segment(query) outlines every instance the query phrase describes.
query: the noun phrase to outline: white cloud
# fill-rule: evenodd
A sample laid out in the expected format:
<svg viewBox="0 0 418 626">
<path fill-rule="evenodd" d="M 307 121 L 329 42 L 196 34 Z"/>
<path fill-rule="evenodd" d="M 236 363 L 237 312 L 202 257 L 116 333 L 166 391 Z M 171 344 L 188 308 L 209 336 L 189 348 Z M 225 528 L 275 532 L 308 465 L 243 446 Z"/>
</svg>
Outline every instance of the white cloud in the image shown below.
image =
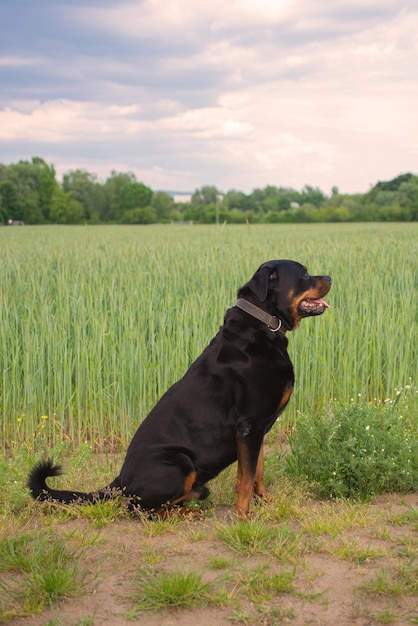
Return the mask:
<svg viewBox="0 0 418 626">
<path fill-rule="evenodd" d="M 29 111 L 27 105 L 24 111 L 19 103 L 13 108 L 6 108 L 0 112 L 0 139 L 7 140 L 30 140 L 43 141 L 47 143 L 65 141 L 80 141 L 92 137 L 123 134 L 129 134 L 129 128 L 126 124 L 126 120 L 139 111 L 139 107 L 135 105 L 126 106 L 114 105 L 103 106 L 97 103 L 87 103 L 63 100 L 32 103 Z"/>
<path fill-rule="evenodd" d="M 43 59 L 39 57 L 34 57 L 15 55 L 16 56 L 7 55 L 5 56 L 0 56 L 0 67 L 6 68 L 11 67 L 9 68 L 29 67 L 39 65 L 43 62 Z"/>
<path fill-rule="evenodd" d="M 132 170 L 151 186 L 190 189 L 210 181 L 224 190 L 232 186 L 244 190 L 270 183 L 300 187 L 307 182 L 329 190 L 333 184 L 346 191 L 362 191 L 378 179 L 395 176 L 402 170 L 418 171 L 417 143 L 411 130 L 416 127 L 418 46 L 418 14 L 414 6 L 405 8 L 396 0 L 337 0 L 333 2 L 300 0 L 196 0 L 148 0 L 117 3 L 51 6 L 51 12 L 67 25 L 63 41 L 48 49 L 48 38 L 28 40 L 26 50 L 10 50 L 0 58 L 0 66 L 6 70 L 8 83 L 1 89 L 0 132 L 5 156 L 9 146 L 23 145 L 57 164 L 58 171 L 85 166 L 104 177 L 111 169 Z"/>
<path fill-rule="evenodd" d="M 284 18 L 295 3 L 290 0 L 231 0 L 227 3 L 222 0 L 213 0 L 209 2 L 198 0 L 194 3 L 190 0 L 144 0 L 140 2 L 121 2 L 112 7 L 89 6 L 73 8 L 67 7 L 68 14 L 76 21 L 91 29 L 103 29 L 135 38 L 143 36 L 164 37 L 192 37 L 196 35 L 196 28 L 215 31 L 236 29 L 246 25 L 272 24 Z"/>
</svg>

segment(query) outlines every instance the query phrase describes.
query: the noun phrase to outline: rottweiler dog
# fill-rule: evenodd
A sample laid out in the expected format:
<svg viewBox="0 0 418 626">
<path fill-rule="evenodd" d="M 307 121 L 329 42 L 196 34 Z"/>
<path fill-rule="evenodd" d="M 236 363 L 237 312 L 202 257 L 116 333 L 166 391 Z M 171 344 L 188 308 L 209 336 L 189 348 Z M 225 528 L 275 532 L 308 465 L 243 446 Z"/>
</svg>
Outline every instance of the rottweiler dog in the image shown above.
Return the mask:
<svg viewBox="0 0 418 626">
<path fill-rule="evenodd" d="M 38 463 L 29 474 L 28 485 L 33 498 L 68 503 L 94 502 L 108 497 L 114 490 L 129 498 L 130 505 L 157 512 L 193 499 L 203 500 L 210 494 L 206 484 L 234 461 L 238 461 L 237 499 L 236 510 L 240 518 L 247 517 L 253 490 L 259 497 L 267 497 L 263 479 L 263 439 L 288 404 L 294 385 L 294 370 L 288 354 L 286 332 L 297 329 L 302 318 L 321 315 L 329 305 L 322 299 L 331 289 L 330 276 L 310 276 L 305 266 L 291 260 L 273 260 L 262 264 L 251 279 L 239 289 L 237 304 L 227 310 L 223 324 L 214 338 L 181 379 L 168 389 L 138 428 L 129 446 L 119 475 L 108 487 L 89 493 L 51 489 L 46 483 L 47 477 L 60 475 L 61 468 L 48 459 Z"/>
</svg>

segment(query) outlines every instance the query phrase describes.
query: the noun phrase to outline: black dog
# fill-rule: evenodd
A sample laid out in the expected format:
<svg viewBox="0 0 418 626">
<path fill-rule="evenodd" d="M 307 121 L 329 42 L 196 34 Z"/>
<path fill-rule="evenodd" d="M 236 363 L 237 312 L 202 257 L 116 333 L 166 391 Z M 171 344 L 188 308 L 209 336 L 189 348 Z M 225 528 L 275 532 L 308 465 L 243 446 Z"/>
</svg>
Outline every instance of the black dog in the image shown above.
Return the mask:
<svg viewBox="0 0 418 626">
<path fill-rule="evenodd" d="M 253 489 L 258 496 L 266 497 L 263 479 L 263 438 L 287 405 L 293 389 L 294 371 L 287 350 L 286 332 L 298 328 L 301 318 L 322 314 L 328 306 L 321 298 L 331 289 L 330 276 L 310 276 L 302 264 L 286 260 L 274 260 L 263 264 L 247 284 L 238 290 L 238 302 L 227 311 L 223 325 L 209 345 L 191 366 L 182 379 L 169 388 L 139 427 L 130 444 L 119 476 L 105 489 L 90 493 L 50 489 L 46 483 L 46 477 L 60 475 L 61 469 L 49 460 L 38 463 L 30 473 L 28 484 L 32 497 L 41 500 L 55 500 L 63 503 L 90 502 L 109 497 L 109 489 L 116 489 L 143 509 L 157 511 L 166 505 L 176 505 L 192 499 L 204 499 L 210 494 L 205 484 L 238 459 L 237 503 L 236 507 L 239 518 L 247 516 Z"/>
</svg>

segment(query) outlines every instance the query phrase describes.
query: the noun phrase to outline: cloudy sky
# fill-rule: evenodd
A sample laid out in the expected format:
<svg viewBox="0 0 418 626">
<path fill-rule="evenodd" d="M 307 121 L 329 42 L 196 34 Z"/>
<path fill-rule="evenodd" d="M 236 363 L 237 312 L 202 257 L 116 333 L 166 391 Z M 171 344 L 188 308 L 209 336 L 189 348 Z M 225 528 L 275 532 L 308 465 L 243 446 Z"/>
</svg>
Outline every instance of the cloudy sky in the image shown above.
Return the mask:
<svg viewBox="0 0 418 626">
<path fill-rule="evenodd" d="M 191 0 L 2 0 L 0 7 L 0 162 L 9 163 L 39 155 L 55 166 L 59 177 L 69 169 L 84 168 L 105 180 L 112 170 L 134 172 L 138 179 L 155 189 L 191 191 L 208 183 L 224 191 L 235 188 L 247 192 L 269 184 L 301 188 L 308 183 L 328 193 L 334 185 L 342 192 L 366 192 L 371 185 L 406 171 L 418 172 L 418 0 Z"/>
</svg>

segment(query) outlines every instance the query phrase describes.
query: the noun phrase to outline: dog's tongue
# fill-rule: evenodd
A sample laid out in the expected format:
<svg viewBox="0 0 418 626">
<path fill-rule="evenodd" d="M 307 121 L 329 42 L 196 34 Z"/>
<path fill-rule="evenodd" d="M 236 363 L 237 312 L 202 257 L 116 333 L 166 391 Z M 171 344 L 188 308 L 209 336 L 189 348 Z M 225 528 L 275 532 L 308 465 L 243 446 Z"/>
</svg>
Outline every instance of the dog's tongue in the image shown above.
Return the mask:
<svg viewBox="0 0 418 626">
<path fill-rule="evenodd" d="M 300 303 L 299 307 L 302 312 L 306 315 L 318 315 L 324 313 L 325 309 L 330 308 L 327 302 L 321 299 L 309 299 L 307 298 Z"/>
</svg>

